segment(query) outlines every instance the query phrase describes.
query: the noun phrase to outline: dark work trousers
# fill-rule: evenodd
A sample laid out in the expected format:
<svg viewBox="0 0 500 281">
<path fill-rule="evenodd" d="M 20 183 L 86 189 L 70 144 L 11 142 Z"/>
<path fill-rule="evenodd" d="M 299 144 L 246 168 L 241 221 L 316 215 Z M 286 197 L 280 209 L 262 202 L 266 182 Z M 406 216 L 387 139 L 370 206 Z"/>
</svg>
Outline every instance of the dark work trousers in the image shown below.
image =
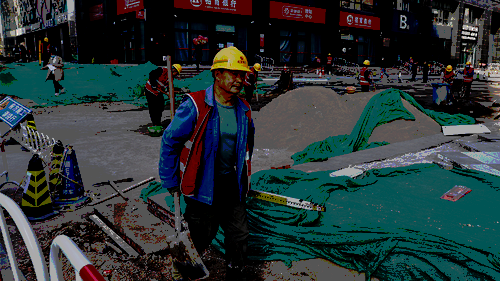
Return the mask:
<svg viewBox="0 0 500 281">
<path fill-rule="evenodd" d="M 469 98 L 470 96 L 471 90 L 471 86 L 472 82 L 464 82 L 463 84 L 465 92 L 464 94 L 465 98 Z"/>
<path fill-rule="evenodd" d="M 153 124 L 153 126 L 161 126 L 161 122 L 162 114 L 164 110 L 165 102 L 163 95 L 163 93 L 158 93 L 160 94 L 156 95 L 152 93 L 148 90 L 146 89 L 145 91 L 148 104 L 148 107 L 151 120 Z"/>
<path fill-rule="evenodd" d="M 424 71 L 423 76 L 423 82 L 426 83 L 428 82 L 428 72 Z"/>
<path fill-rule="evenodd" d="M 254 86 L 252 85 L 250 86 L 244 86 L 245 96 L 245 100 L 250 104 L 253 97 Z"/>
<path fill-rule="evenodd" d="M 245 264 L 247 249 L 247 242 L 249 234 L 245 201 L 241 202 L 238 200 L 239 192 L 236 171 L 228 174 L 220 176 L 216 175 L 214 183 L 214 200 L 211 206 L 185 196 L 186 208 L 184 216 L 188 225 L 193 243 L 195 247 L 200 255 L 208 248 L 212 241 L 216 236 L 219 226 L 223 229 L 225 238 L 224 245 L 226 252 L 226 260 L 232 267 L 243 268 Z"/>
<path fill-rule="evenodd" d="M 59 93 L 59 91 L 63 89 L 63 88 L 59 82 L 58 80 L 57 82 L 53 73 L 52 72 L 49 76 L 48 80 L 52 80 L 54 85 L 55 93 Z"/>
<path fill-rule="evenodd" d="M 328 64 L 326 65 L 325 74 L 331 74 L 332 70 L 332 64 Z"/>
</svg>

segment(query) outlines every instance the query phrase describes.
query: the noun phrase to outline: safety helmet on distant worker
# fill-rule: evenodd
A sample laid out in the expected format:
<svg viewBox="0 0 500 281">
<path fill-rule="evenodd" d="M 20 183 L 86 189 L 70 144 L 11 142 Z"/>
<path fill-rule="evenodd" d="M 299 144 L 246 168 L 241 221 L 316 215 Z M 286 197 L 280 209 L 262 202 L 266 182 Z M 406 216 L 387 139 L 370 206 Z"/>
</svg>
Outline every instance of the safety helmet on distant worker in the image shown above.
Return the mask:
<svg viewBox="0 0 500 281">
<path fill-rule="evenodd" d="M 364 65 L 368 65 L 369 66 L 370 65 L 370 61 L 369 60 L 365 60 L 363 63 Z"/>
<path fill-rule="evenodd" d="M 255 63 L 254 65 L 254 69 L 257 71 L 261 71 L 261 65 L 259 63 Z"/>
<path fill-rule="evenodd" d="M 471 62 L 469 61 L 465 64 L 467 65 L 471 65 Z"/>
<path fill-rule="evenodd" d="M 172 67 L 176 69 L 179 74 L 180 74 L 180 73 L 182 70 L 182 68 L 180 64 L 174 64 Z"/>
<path fill-rule="evenodd" d="M 331 54 L 332 53 L 327 54 L 330 56 Z"/>
<path fill-rule="evenodd" d="M 211 71 L 218 69 L 224 69 L 242 71 L 251 72 L 248 66 L 248 62 L 246 56 L 239 50 L 236 47 L 232 46 L 221 50 L 215 55 L 211 69 Z"/>
<path fill-rule="evenodd" d="M 47 37 L 45 37 L 44 40 L 44 42 L 48 42 L 49 41 Z"/>
<path fill-rule="evenodd" d="M 453 67 L 450 65 L 449 64 L 446 68 L 446 72 L 447 71 L 449 72 L 453 70 Z"/>
</svg>

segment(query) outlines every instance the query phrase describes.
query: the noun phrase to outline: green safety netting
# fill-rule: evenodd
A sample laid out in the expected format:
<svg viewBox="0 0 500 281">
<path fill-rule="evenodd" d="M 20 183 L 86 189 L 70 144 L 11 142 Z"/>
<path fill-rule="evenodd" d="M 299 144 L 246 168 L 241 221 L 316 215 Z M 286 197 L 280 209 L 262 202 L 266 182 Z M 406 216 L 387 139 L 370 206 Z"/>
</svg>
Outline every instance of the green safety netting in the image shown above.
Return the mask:
<svg viewBox="0 0 500 281">
<path fill-rule="evenodd" d="M 417 164 L 400 168 L 373 169 L 354 179 L 345 176 L 333 178 L 329 176 L 330 171 L 307 173 L 295 170 L 272 170 L 260 171 L 252 175 L 252 188 L 326 205 L 326 211 L 322 213 L 289 207 L 251 198 L 247 199 L 250 235 L 249 240 L 249 260 L 281 260 L 289 266 L 295 261 L 318 258 L 324 258 L 346 268 L 366 273 L 368 281 L 371 276 L 386 280 L 500 280 L 500 245 L 496 242 L 499 237 L 498 198 L 500 186 L 499 178 L 482 172 L 459 169 L 445 170 L 434 164 Z M 439 198 L 456 184 L 469 187 L 473 190 L 455 203 Z M 158 182 L 143 190 L 142 198 L 164 192 Z M 220 228 L 213 245 L 224 254 L 223 232 Z M 173 211 L 172 197 L 166 195 L 165 201 Z M 186 205 L 182 201 L 181 206 L 183 212 Z"/>
<path fill-rule="evenodd" d="M 143 93 L 145 84 L 149 77 L 149 72 L 158 67 L 149 62 L 135 66 L 97 65 L 82 65 L 65 62 L 64 71 L 65 78 L 61 83 L 67 92 L 55 97 L 53 85 L 51 81 L 44 82 L 47 74 L 47 70 L 41 70 L 37 62 L 30 63 L 17 63 L 7 64 L 5 69 L 0 70 L 0 93 L 25 99 L 31 99 L 35 103 L 34 107 L 42 107 L 100 101 L 121 101 L 138 106 L 147 106 L 147 101 Z M 205 89 L 214 83 L 211 72 L 207 70 L 194 77 L 182 80 L 174 79 L 174 88 L 186 88 L 193 92 Z M 266 85 L 258 84 L 256 92 L 260 94 L 266 93 L 261 88 Z M 184 95 L 179 93 L 175 98 L 177 105 L 183 99 Z M 169 105 L 169 98 L 165 97 L 165 104 Z"/>
<path fill-rule="evenodd" d="M 376 127 L 389 122 L 400 119 L 409 120 L 415 120 L 415 117 L 403 105 L 402 98 L 437 122 L 440 126 L 475 124 L 475 119 L 469 116 L 461 114 L 452 115 L 423 108 L 415 99 L 406 93 L 397 89 L 391 88 L 372 97 L 364 109 L 350 135 L 339 135 L 329 137 L 322 141 L 315 142 L 306 147 L 304 150 L 296 153 L 291 156 L 294 161 L 294 165 L 310 162 L 319 161 L 324 161 L 332 157 L 347 154 L 353 152 L 380 146 L 390 144 L 387 142 L 376 142 L 368 143 L 369 138 Z"/>
</svg>

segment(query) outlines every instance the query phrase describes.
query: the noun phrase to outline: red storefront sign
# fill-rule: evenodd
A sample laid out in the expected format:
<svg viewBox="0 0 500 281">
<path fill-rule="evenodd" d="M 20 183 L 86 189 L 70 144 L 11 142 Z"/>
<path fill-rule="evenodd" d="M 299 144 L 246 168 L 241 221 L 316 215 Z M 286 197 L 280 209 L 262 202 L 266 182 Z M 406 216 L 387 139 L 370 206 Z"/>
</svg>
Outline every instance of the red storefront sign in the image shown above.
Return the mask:
<svg viewBox="0 0 500 281">
<path fill-rule="evenodd" d="M 139 19 L 145 19 L 144 14 L 144 10 L 139 10 L 137 11 L 136 12 L 136 18 Z"/>
<path fill-rule="evenodd" d="M 90 9 L 89 18 L 90 16 L 90 21 L 98 20 L 103 18 L 103 4 L 99 4 L 99 5 L 92 6 Z"/>
<path fill-rule="evenodd" d="M 345 26 L 357 28 L 376 30 L 380 30 L 380 18 L 376 17 L 358 14 L 340 11 L 340 20 L 339 25 L 341 26 Z"/>
<path fill-rule="evenodd" d="M 299 21 L 317 23 L 325 24 L 325 19 L 326 11 L 325 9 L 295 5 L 280 2 L 270 1 L 270 18 L 282 19 Z"/>
<path fill-rule="evenodd" d="M 260 48 L 263 48 L 264 46 L 264 34 L 260 34 Z"/>
<path fill-rule="evenodd" d="M 142 10 L 144 9 L 143 0 L 117 0 L 117 15 L 119 15 L 135 11 Z"/>
<path fill-rule="evenodd" d="M 252 15 L 252 0 L 174 0 L 174 7 L 184 9 L 197 10 L 215 12 L 236 14 L 243 15 Z"/>
</svg>

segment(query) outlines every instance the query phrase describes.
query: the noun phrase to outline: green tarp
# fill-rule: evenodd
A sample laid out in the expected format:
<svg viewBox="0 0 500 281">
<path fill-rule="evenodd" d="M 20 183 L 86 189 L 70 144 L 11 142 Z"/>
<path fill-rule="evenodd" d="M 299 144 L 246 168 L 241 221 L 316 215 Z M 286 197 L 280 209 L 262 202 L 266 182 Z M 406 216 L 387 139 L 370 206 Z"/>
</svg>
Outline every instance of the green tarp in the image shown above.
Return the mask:
<svg viewBox="0 0 500 281">
<path fill-rule="evenodd" d="M 344 135 L 332 136 L 320 141 L 311 144 L 302 151 L 294 154 L 290 157 L 294 160 L 294 165 L 317 161 L 324 161 L 332 157 L 347 154 L 353 152 L 389 144 L 386 142 L 376 142 L 368 143 L 369 138 L 376 127 L 398 119 L 411 120 L 415 120 L 413 114 L 406 110 L 401 100 L 402 98 L 437 122 L 440 126 L 456 125 L 475 124 L 475 118 L 461 114 L 450 115 L 446 113 L 425 109 L 412 97 L 406 93 L 397 89 L 392 88 L 373 96 L 365 107 L 350 135 Z"/>
<path fill-rule="evenodd" d="M 498 201 L 500 182 L 499 178 L 482 172 L 457 169 L 447 171 L 434 164 L 417 164 L 401 168 L 372 169 L 354 180 L 345 176 L 332 178 L 328 174 L 334 171 L 309 173 L 293 170 L 274 170 L 260 171 L 252 175 L 252 189 L 261 190 L 301 199 L 325 205 L 327 211 L 322 213 L 289 207 L 251 198 L 247 199 L 250 235 L 249 242 L 249 260 L 280 260 L 289 265 L 294 261 L 317 258 L 324 258 L 342 266 L 384 280 L 500 280 L 499 234 Z M 457 202 L 447 201 L 439 198 L 455 185 L 463 185 L 472 188 L 471 192 Z M 213 245 L 224 253 L 223 232 L 220 228 Z M 169 195 L 164 199 L 173 211 L 173 201 Z M 156 193 L 163 192 L 157 182 Z M 180 205 L 184 213 L 185 203 Z"/>
</svg>

